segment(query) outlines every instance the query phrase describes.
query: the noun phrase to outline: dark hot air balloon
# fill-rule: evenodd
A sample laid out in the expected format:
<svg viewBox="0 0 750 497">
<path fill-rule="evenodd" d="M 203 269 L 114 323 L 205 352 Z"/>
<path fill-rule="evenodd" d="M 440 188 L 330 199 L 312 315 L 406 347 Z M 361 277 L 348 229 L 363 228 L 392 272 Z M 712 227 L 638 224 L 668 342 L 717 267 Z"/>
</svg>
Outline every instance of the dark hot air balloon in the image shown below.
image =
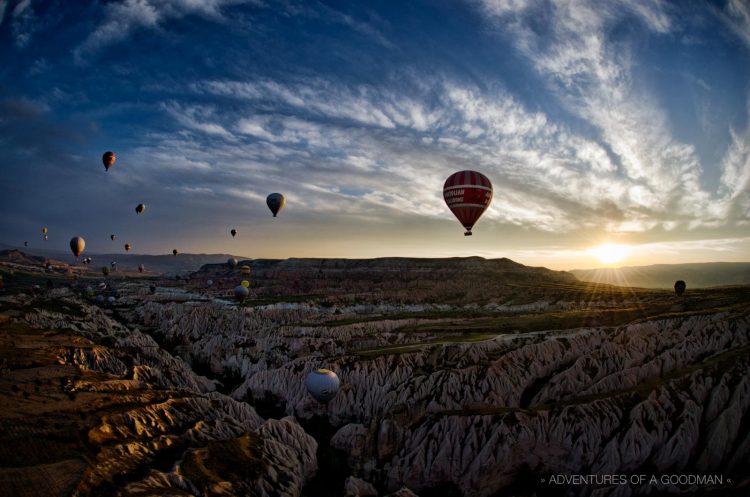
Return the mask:
<svg viewBox="0 0 750 497">
<path fill-rule="evenodd" d="M 107 171 L 113 166 L 116 161 L 116 157 L 115 153 L 111 151 L 108 151 L 104 153 L 102 157 L 102 161 L 106 171 Z"/>
<path fill-rule="evenodd" d="M 115 234 L 111 234 L 110 237 L 113 242 L 116 238 L 116 235 Z"/>
<path fill-rule="evenodd" d="M 279 211 L 284 208 L 285 204 L 285 198 L 282 194 L 278 193 L 273 193 L 267 196 L 267 205 L 273 214 L 273 217 L 276 217 Z"/>
<path fill-rule="evenodd" d="M 85 248 L 85 241 L 82 237 L 76 236 L 70 240 L 70 249 L 77 259 L 83 252 Z"/>
<path fill-rule="evenodd" d="M 249 289 L 244 286 L 240 285 L 234 288 L 234 296 L 235 300 L 241 303 L 245 301 L 249 294 Z"/>
<path fill-rule="evenodd" d="M 327 403 L 335 397 L 340 387 L 340 381 L 337 375 L 333 371 L 326 369 L 317 369 L 308 373 L 305 383 L 306 388 L 312 397 L 316 399 L 320 403 Z"/>
<path fill-rule="evenodd" d="M 139 214 L 143 213 L 145 209 L 145 205 L 141 203 L 142 204 L 138 204 L 135 209 L 136 213 Z"/>
<path fill-rule="evenodd" d="M 131 250 L 132 246 L 128 243 L 127 242 L 124 246 L 125 251 L 128 252 Z"/>
<path fill-rule="evenodd" d="M 177 249 L 173 249 L 173 251 L 172 252 L 174 256 L 178 255 L 178 251 Z"/>
<path fill-rule="evenodd" d="M 232 269 L 236 268 L 238 264 L 238 261 L 234 258 L 229 258 L 227 261 L 227 265 Z"/>
<path fill-rule="evenodd" d="M 675 282 L 674 287 L 675 292 L 678 296 L 682 296 L 686 289 L 686 285 L 685 281 L 681 280 L 679 280 Z"/>
<path fill-rule="evenodd" d="M 472 235 L 471 229 L 490 204 L 493 194 L 492 184 L 487 177 L 476 171 L 465 170 L 454 173 L 445 181 L 443 193 L 445 202 L 462 225 L 466 229 L 465 236 Z"/>
<path fill-rule="evenodd" d="M 231 232 L 232 237 L 235 237 L 237 234 L 237 230 L 235 229 L 231 229 L 230 234 Z"/>
</svg>

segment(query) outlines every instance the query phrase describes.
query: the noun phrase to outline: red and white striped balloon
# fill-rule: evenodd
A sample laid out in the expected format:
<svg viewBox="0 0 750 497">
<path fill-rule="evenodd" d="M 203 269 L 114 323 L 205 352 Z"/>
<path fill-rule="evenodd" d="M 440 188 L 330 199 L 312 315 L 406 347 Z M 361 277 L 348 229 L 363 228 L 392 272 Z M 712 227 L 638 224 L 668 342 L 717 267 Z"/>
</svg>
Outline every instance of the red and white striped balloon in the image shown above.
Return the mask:
<svg viewBox="0 0 750 497">
<path fill-rule="evenodd" d="M 465 236 L 472 235 L 471 229 L 483 213 L 489 207 L 493 194 L 493 189 L 490 180 L 482 174 L 475 171 L 465 170 L 454 173 L 445 181 L 443 193 L 445 202 L 456 217 L 466 230 Z"/>
</svg>

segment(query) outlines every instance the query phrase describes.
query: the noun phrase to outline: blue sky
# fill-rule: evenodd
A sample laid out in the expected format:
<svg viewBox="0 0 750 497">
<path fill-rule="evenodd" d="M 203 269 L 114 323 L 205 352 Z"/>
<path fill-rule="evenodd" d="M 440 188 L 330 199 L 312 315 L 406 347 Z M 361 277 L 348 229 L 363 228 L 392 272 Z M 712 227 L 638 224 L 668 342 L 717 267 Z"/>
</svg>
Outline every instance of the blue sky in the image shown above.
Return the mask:
<svg viewBox="0 0 750 497">
<path fill-rule="evenodd" d="M 0 174 L 2 193 L 1 242 L 41 244 L 40 227 L 50 227 L 49 246 L 64 248 L 72 235 L 83 235 L 92 251 L 113 250 L 110 232 L 142 253 L 166 253 L 176 246 L 182 251 L 229 252 L 253 257 L 508 256 L 523 263 L 565 268 L 602 265 L 589 249 L 604 242 L 630 246 L 625 263 L 750 260 L 750 127 L 748 121 L 750 69 L 750 6 L 739 0 L 713 2 L 477 0 L 473 1 L 343 2 L 205 0 L 139 0 L 83 3 L 0 0 Z M 442 184 L 449 173 L 474 168 L 489 176 L 496 192 L 492 203 L 469 239 L 442 201 Z M 287 195 L 287 208 L 274 220 L 265 207 L 265 195 L 278 191 Z M 99 159 L 106 149 L 117 152 L 118 163 L 106 174 Z M 134 205 L 144 202 L 147 213 L 136 217 Z"/>
</svg>

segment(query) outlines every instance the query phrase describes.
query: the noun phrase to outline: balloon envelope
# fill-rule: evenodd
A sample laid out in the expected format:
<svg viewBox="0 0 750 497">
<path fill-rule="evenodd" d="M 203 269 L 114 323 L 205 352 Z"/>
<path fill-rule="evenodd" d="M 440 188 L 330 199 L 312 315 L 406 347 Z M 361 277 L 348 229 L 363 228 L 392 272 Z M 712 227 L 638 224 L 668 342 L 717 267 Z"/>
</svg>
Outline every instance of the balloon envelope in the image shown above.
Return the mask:
<svg viewBox="0 0 750 497">
<path fill-rule="evenodd" d="M 113 242 L 116 238 L 116 235 L 112 234 L 111 233 L 110 237 Z"/>
<path fill-rule="evenodd" d="M 278 193 L 273 193 L 267 196 L 267 205 L 273 214 L 273 217 L 276 217 L 278 213 L 285 205 L 285 198 L 282 194 Z"/>
<path fill-rule="evenodd" d="M 232 269 L 236 268 L 237 264 L 238 266 L 238 261 L 234 258 L 229 258 L 227 261 L 227 265 Z"/>
<path fill-rule="evenodd" d="M 102 159 L 103 164 L 105 168 L 105 170 L 108 170 L 116 161 L 116 155 L 113 151 L 108 151 L 103 154 Z"/>
<path fill-rule="evenodd" d="M 177 249 L 173 249 L 173 251 L 172 252 L 175 257 L 178 253 Z"/>
<path fill-rule="evenodd" d="M 42 232 L 45 236 L 48 232 L 48 229 L 49 228 L 45 227 L 42 230 Z"/>
<path fill-rule="evenodd" d="M 139 264 L 138 269 L 141 274 L 145 269 L 145 268 L 144 264 Z"/>
<path fill-rule="evenodd" d="M 230 232 L 233 238 L 234 237 L 235 237 L 237 233 L 236 229 L 232 229 Z"/>
<path fill-rule="evenodd" d="M 489 207 L 493 194 L 492 184 L 487 177 L 477 171 L 464 170 L 455 173 L 448 177 L 444 184 L 443 194 L 445 202 L 462 225 L 466 230 L 465 235 L 469 236 L 473 227 L 485 210 Z"/>
<path fill-rule="evenodd" d="M 674 287 L 675 293 L 679 296 L 680 296 L 685 292 L 686 288 L 686 284 L 683 280 L 679 280 L 675 282 Z"/>
<path fill-rule="evenodd" d="M 241 268 L 241 274 L 246 276 L 251 274 L 251 270 L 250 266 L 244 265 Z"/>
<path fill-rule="evenodd" d="M 82 237 L 76 236 L 70 240 L 70 248 L 72 252 L 76 257 L 80 256 L 83 252 L 85 247 L 85 241 Z"/>
<path fill-rule="evenodd" d="M 136 213 L 139 214 L 143 213 L 145 209 L 145 205 L 141 203 L 142 204 L 138 204 L 135 209 Z"/>
<path fill-rule="evenodd" d="M 131 250 L 132 246 L 129 244 L 125 244 L 124 247 L 125 251 L 127 252 Z"/>
<path fill-rule="evenodd" d="M 244 300 L 248 297 L 249 293 L 249 290 L 244 286 L 240 285 L 234 288 L 234 295 L 235 299 L 239 302 L 244 302 Z"/>
<path fill-rule="evenodd" d="M 311 396 L 321 403 L 327 403 L 335 397 L 340 387 L 340 381 L 336 373 L 327 369 L 317 369 L 308 373 L 305 383 L 307 389 Z"/>
<path fill-rule="evenodd" d="M 246 288 L 249 288 L 250 284 L 249 281 L 245 280 L 244 279 L 241 283 L 241 287 L 242 286 Z"/>
</svg>

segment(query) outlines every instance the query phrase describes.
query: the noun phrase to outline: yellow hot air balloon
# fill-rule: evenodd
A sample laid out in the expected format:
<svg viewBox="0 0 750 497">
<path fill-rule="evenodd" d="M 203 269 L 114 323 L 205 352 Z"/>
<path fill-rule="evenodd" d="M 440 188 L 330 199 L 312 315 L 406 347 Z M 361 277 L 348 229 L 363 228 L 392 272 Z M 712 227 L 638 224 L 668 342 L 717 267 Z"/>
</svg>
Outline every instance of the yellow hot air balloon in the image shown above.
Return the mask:
<svg viewBox="0 0 750 497">
<path fill-rule="evenodd" d="M 48 231 L 48 228 L 47 227 L 43 227 L 42 231 L 43 235 L 47 235 Z"/>
<path fill-rule="evenodd" d="M 248 280 L 243 280 L 241 283 L 242 286 L 246 288 L 249 288 L 250 284 Z"/>
<path fill-rule="evenodd" d="M 85 247 L 85 241 L 82 237 L 76 236 L 70 240 L 70 247 L 72 252 L 76 258 L 80 256 L 83 252 Z"/>
</svg>

